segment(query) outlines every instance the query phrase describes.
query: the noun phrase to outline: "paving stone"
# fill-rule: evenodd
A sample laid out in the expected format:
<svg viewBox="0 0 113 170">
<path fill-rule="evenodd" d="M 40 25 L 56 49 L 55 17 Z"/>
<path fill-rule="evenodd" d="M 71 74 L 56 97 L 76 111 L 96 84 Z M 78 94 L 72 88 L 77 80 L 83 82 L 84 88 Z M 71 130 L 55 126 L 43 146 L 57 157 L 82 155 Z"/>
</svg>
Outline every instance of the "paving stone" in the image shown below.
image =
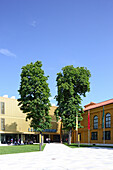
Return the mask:
<svg viewBox="0 0 113 170">
<path fill-rule="evenodd" d="M 0 155 L 0 170 L 9 170 L 7 169 L 16 170 L 64 170 L 78 170 L 76 169 L 83 170 L 113 170 L 113 149 L 98 148 L 70 148 L 62 144 L 56 144 L 52 143 L 50 144 L 46 144 L 46 146 L 43 152 L 37 152 L 21 153 L 4 155 Z"/>
</svg>

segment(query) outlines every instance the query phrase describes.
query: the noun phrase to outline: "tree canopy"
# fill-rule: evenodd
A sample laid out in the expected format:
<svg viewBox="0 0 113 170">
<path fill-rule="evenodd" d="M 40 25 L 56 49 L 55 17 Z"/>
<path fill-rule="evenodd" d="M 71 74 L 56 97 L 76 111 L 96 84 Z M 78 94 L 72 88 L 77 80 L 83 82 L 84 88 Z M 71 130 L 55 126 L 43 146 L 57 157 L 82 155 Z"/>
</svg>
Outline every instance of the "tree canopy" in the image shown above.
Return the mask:
<svg viewBox="0 0 113 170">
<path fill-rule="evenodd" d="M 20 107 L 20 109 L 24 112 L 22 113 L 26 113 L 26 120 L 31 119 L 31 123 L 30 126 L 34 128 L 36 130 L 40 132 L 41 132 L 45 129 L 50 128 L 51 117 L 49 115 L 50 103 L 49 99 L 50 95 L 50 90 L 47 83 L 48 77 L 44 76 L 44 72 L 41 67 L 42 67 L 42 65 L 41 61 L 36 61 L 38 62 L 27 64 L 27 65 L 22 67 L 21 78 L 20 87 L 18 91 L 20 95 L 20 97 L 18 100 Z"/>
<path fill-rule="evenodd" d="M 86 92 L 89 92 L 90 90 L 90 84 L 89 79 L 91 76 L 90 71 L 86 69 L 88 68 L 80 67 L 74 68 L 72 64 L 71 66 L 67 66 L 62 68 L 62 72 L 58 73 L 57 74 L 57 79 L 56 77 L 58 93 L 55 98 L 58 103 L 57 102 L 58 107 L 55 111 L 55 114 L 57 119 L 57 121 L 60 117 L 63 123 L 63 127 L 69 131 L 76 128 L 76 116 L 78 116 L 78 127 L 81 127 L 80 122 L 83 119 L 81 115 L 81 111 L 82 113 L 83 111 L 81 104 L 82 99 L 81 96 L 86 96 Z"/>
</svg>

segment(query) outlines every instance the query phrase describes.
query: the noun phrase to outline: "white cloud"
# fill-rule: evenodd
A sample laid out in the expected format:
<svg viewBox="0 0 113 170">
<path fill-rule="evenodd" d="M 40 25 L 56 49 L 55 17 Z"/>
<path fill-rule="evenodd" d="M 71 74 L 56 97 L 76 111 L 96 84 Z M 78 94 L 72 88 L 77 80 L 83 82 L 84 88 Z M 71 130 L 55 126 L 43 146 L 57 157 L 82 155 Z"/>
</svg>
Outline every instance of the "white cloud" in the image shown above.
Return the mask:
<svg viewBox="0 0 113 170">
<path fill-rule="evenodd" d="M 56 99 L 55 101 L 54 97 L 49 97 L 50 102 L 52 106 L 56 106 Z"/>
<path fill-rule="evenodd" d="M 56 86 L 55 91 L 57 95 L 58 88 Z"/>
<path fill-rule="evenodd" d="M 37 23 L 36 20 L 33 20 L 31 24 L 31 26 L 36 27 Z"/>
<path fill-rule="evenodd" d="M 55 103 L 51 103 L 52 106 L 56 106 L 56 104 Z"/>
<path fill-rule="evenodd" d="M 16 57 L 16 55 L 8 50 L 9 49 L 0 49 L 0 53 L 6 56 L 12 57 Z"/>
<path fill-rule="evenodd" d="M 54 100 L 54 97 L 49 97 L 49 100 Z"/>
<path fill-rule="evenodd" d="M 8 95 L 3 95 L 3 97 L 8 98 Z"/>
</svg>

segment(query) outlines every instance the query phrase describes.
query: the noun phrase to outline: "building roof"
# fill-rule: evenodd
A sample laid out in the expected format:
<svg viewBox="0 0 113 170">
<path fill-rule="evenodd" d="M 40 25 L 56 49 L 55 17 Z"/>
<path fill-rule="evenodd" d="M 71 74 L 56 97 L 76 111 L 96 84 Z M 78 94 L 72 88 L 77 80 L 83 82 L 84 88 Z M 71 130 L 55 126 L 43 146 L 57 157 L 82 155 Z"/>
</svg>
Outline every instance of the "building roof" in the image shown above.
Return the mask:
<svg viewBox="0 0 113 170">
<path fill-rule="evenodd" d="M 113 99 L 109 99 L 111 100 L 102 101 L 104 102 L 96 103 L 92 102 L 84 106 L 85 107 L 84 110 L 85 111 L 93 109 L 99 107 L 104 106 L 110 104 L 112 104 L 113 103 Z"/>
</svg>

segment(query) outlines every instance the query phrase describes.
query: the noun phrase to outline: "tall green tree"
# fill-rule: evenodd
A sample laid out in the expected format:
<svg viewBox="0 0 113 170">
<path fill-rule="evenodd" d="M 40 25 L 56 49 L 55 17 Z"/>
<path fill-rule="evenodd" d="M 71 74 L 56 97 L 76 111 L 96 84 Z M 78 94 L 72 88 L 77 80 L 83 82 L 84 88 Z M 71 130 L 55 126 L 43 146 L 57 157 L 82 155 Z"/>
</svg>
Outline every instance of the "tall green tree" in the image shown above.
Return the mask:
<svg viewBox="0 0 113 170">
<path fill-rule="evenodd" d="M 20 87 L 18 91 L 20 95 L 20 97 L 18 100 L 20 108 L 23 112 L 24 113 L 26 113 L 26 122 L 29 118 L 31 121 L 31 122 L 30 126 L 34 128 L 36 130 L 40 132 L 41 135 L 44 129 L 46 129 L 50 128 L 51 117 L 49 116 L 50 104 L 49 98 L 50 96 L 50 90 L 47 83 L 48 77 L 44 76 L 44 72 L 41 67 L 42 67 L 42 65 L 41 61 L 36 61 L 38 62 L 27 64 L 27 65 L 22 67 L 21 78 Z M 40 151 L 41 149 L 41 142 L 40 144 Z"/>
<path fill-rule="evenodd" d="M 55 113 L 57 120 L 61 119 L 63 124 L 63 127 L 68 130 L 69 134 L 68 143 L 71 144 L 71 137 L 72 129 L 75 129 L 76 127 L 76 117 L 78 117 L 78 128 L 82 127 L 81 126 L 80 121 L 82 121 L 83 118 L 82 118 L 81 114 L 83 111 L 81 104 L 82 99 L 81 96 L 86 96 L 86 92 L 89 92 L 90 90 L 90 84 L 89 79 L 91 76 L 90 71 L 86 69 L 88 68 L 80 67 L 74 68 L 72 64 L 71 66 L 66 66 L 62 68 L 62 72 L 58 73 L 57 72 L 57 77 L 56 79 L 57 83 L 57 87 L 58 93 L 55 98 L 58 103 L 57 104 L 58 106 L 56 110 L 55 109 Z"/>
</svg>

